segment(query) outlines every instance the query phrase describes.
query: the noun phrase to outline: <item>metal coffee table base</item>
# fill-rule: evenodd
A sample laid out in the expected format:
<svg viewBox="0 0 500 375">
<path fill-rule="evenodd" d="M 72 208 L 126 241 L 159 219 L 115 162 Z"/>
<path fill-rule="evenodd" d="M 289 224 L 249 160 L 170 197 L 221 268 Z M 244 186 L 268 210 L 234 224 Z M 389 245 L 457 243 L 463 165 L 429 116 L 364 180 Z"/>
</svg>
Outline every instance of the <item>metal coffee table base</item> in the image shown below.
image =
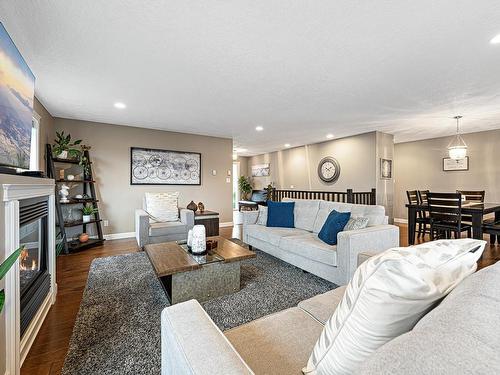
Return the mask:
<svg viewBox="0 0 500 375">
<path fill-rule="evenodd" d="M 220 296 L 229 294 L 240 290 L 240 262 L 225 263 L 223 262 L 214 262 L 216 263 L 206 264 L 200 269 L 188 271 L 162 277 L 160 279 L 171 305 L 192 299 L 195 299 L 201 302 Z"/>
</svg>

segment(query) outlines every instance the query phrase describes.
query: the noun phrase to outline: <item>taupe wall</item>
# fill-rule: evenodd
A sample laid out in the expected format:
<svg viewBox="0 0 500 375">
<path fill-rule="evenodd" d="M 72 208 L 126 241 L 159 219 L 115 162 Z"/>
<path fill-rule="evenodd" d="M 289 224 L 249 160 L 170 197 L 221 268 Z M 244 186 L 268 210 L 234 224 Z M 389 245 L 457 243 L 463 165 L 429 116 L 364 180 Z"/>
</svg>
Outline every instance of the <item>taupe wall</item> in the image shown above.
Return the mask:
<svg viewBox="0 0 500 375">
<path fill-rule="evenodd" d="M 34 105 L 34 111 L 41 117 L 40 121 L 39 134 L 39 166 L 40 170 L 45 170 L 45 145 L 48 143 L 52 143 L 55 137 L 54 123 L 54 119 L 46 109 L 40 102 L 37 98 L 35 98 Z"/>
<path fill-rule="evenodd" d="M 207 209 L 220 212 L 220 222 L 232 222 L 232 183 L 226 183 L 227 171 L 232 169 L 232 140 L 228 139 L 154 130 L 148 129 L 57 118 L 54 126 L 57 131 L 64 130 L 71 133 L 72 137 L 83 139 L 83 143 L 91 145 L 91 156 L 96 180 L 102 218 L 109 220 L 109 226 L 103 228 L 106 234 L 129 232 L 134 231 L 134 209 L 142 206 L 142 198 L 145 192 L 180 191 L 180 205 L 184 207 L 192 200 L 196 202 L 202 201 Z M 202 186 L 154 186 L 130 185 L 130 150 L 131 146 L 172 150 L 200 152 L 202 156 Z M 212 170 L 218 171 L 216 177 L 211 174 Z"/>
<path fill-rule="evenodd" d="M 343 191 L 350 188 L 360 191 L 367 191 L 377 186 L 375 180 L 376 172 L 375 166 L 376 148 L 376 132 L 359 135 L 316 144 L 297 147 L 280 151 L 251 157 L 248 164 L 248 174 L 251 175 L 251 166 L 257 164 L 270 163 L 271 176 L 267 177 L 253 177 L 253 183 L 255 188 L 259 189 L 264 187 L 270 182 L 274 182 L 278 188 L 288 189 L 292 186 L 298 190 L 314 190 Z M 326 156 L 333 156 L 338 160 L 341 167 L 341 174 L 336 184 L 325 184 L 318 178 L 317 169 L 319 161 Z"/>
<path fill-rule="evenodd" d="M 443 172 L 442 167 L 442 158 L 447 156 L 447 146 L 452 137 L 438 138 L 420 141 L 395 144 L 395 218 L 407 219 L 407 213 L 405 207 L 407 190 L 424 189 L 446 192 L 452 192 L 457 189 L 470 190 L 486 190 L 486 201 L 495 202 L 500 202 L 500 164 L 498 160 L 498 148 L 500 144 L 500 130 L 465 134 L 463 137 L 468 146 L 468 153 L 470 160 L 469 171 Z"/>
</svg>

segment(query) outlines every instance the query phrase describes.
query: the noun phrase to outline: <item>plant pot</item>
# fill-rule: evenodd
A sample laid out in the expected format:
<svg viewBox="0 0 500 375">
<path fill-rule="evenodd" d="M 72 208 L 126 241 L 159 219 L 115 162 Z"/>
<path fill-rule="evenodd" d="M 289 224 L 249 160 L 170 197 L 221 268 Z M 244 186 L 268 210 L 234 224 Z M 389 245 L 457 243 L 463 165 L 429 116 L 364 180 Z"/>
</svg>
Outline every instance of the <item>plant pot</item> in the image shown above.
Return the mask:
<svg viewBox="0 0 500 375">
<path fill-rule="evenodd" d="M 84 223 L 92 221 L 91 220 L 91 215 L 83 215 L 82 220 Z"/>
<path fill-rule="evenodd" d="M 57 155 L 57 158 L 62 159 L 67 159 L 68 157 L 68 151 L 66 150 L 64 151 L 63 151 Z"/>
</svg>

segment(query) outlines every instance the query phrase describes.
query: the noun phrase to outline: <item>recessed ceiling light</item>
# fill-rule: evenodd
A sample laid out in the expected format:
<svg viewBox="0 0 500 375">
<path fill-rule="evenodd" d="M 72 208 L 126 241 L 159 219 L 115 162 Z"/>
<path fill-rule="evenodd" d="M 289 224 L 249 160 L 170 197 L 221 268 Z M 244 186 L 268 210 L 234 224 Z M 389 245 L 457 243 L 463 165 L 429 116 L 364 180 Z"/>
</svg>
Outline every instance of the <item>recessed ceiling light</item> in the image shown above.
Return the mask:
<svg viewBox="0 0 500 375">
<path fill-rule="evenodd" d="M 120 102 L 116 102 L 115 104 L 114 102 L 114 107 L 120 109 L 125 109 L 126 107 L 126 105 L 124 103 Z"/>
<path fill-rule="evenodd" d="M 500 34 L 497 35 L 490 40 L 490 43 L 493 44 L 500 44 Z"/>
<path fill-rule="evenodd" d="M 285 146 L 284 147 L 288 148 L 288 147 L 292 146 L 288 143 L 287 143 L 283 145 Z"/>
<path fill-rule="evenodd" d="M 256 126 L 255 130 L 258 131 L 262 131 L 265 129 L 261 126 Z"/>
<path fill-rule="evenodd" d="M 248 150 L 245 148 L 236 148 L 235 147 L 234 152 L 238 153 L 245 152 Z"/>
<path fill-rule="evenodd" d="M 335 137 L 334 136 L 333 134 L 327 134 L 326 137 L 327 139 L 331 139 Z"/>
</svg>

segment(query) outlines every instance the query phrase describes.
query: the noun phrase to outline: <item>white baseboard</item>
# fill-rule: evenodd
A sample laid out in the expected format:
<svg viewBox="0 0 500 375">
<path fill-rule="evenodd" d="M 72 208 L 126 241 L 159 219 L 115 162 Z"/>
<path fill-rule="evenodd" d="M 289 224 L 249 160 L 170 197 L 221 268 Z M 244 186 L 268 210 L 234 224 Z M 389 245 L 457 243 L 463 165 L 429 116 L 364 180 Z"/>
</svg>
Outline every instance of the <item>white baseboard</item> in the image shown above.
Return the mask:
<svg viewBox="0 0 500 375">
<path fill-rule="evenodd" d="M 135 232 L 125 232 L 121 233 L 117 233 L 104 235 L 104 238 L 107 240 L 111 240 L 122 239 L 131 238 L 135 237 Z"/>
<path fill-rule="evenodd" d="M 396 223 L 400 223 L 407 224 L 408 222 L 408 220 L 407 219 L 399 218 L 394 218 L 394 222 Z"/>
<path fill-rule="evenodd" d="M 219 223 L 219 227 L 232 227 L 234 225 L 233 222 L 221 222 L 223 223 Z"/>
</svg>

